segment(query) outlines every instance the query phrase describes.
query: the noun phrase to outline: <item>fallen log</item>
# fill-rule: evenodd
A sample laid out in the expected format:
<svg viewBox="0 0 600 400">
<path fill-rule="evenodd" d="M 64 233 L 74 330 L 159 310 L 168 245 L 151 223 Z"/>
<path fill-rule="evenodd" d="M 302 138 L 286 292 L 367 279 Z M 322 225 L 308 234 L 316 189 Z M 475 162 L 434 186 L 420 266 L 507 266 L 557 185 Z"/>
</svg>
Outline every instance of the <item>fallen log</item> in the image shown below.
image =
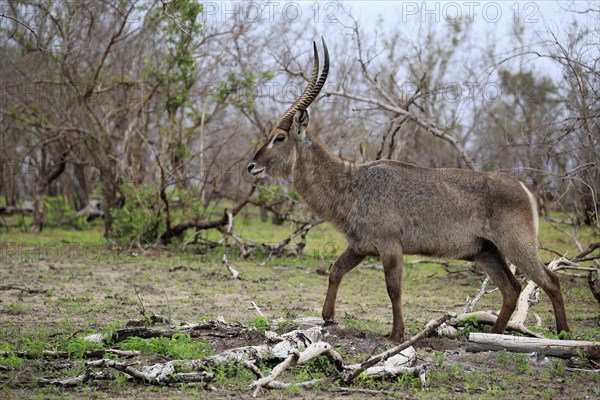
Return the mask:
<svg viewBox="0 0 600 400">
<path fill-rule="evenodd" d="M 45 350 L 40 353 L 18 351 L 14 352 L 0 351 L 0 357 L 6 357 L 12 354 L 20 358 L 35 359 L 42 357 L 47 358 L 63 359 L 70 358 L 71 353 L 64 351 L 57 351 Z M 129 358 L 141 355 L 140 351 L 131 351 L 116 349 L 94 349 L 92 350 L 87 350 L 82 353 L 83 358 L 97 358 L 105 356 L 107 354 L 112 354 L 120 357 Z"/>
<path fill-rule="evenodd" d="M 206 383 L 211 382 L 214 378 L 214 374 L 206 371 L 192 372 L 177 372 L 173 362 L 161 363 L 148 366 L 142 366 L 140 370 L 133 367 L 139 362 L 120 362 L 116 360 L 108 359 L 100 359 L 102 360 L 87 361 L 84 365 L 88 368 L 113 368 L 126 374 L 138 381 L 155 385 L 185 383 Z"/>
<path fill-rule="evenodd" d="M 470 333 L 466 350 L 470 352 L 491 351 L 506 350 L 511 352 L 528 353 L 534 352 L 556 357 L 567 358 L 578 355 L 582 355 L 589 359 L 600 360 L 600 342 L 546 339 L 530 337 L 482 333 Z"/>
<path fill-rule="evenodd" d="M 134 325 L 117 329 L 111 337 L 101 334 L 92 334 L 84 337 L 85 340 L 101 344 L 105 343 L 109 340 L 116 343 L 126 340 L 130 337 L 149 338 L 162 337 L 171 338 L 177 334 L 187 334 L 191 337 L 217 336 L 224 337 L 236 337 L 249 329 L 241 324 L 236 322 L 228 323 L 222 317 L 218 317 L 217 319 L 194 324 L 183 322 L 170 321 L 173 323 L 165 327 L 150 327 L 142 325 L 145 320 L 135 321 L 130 321 Z M 165 317 L 153 313 L 149 318 L 153 322 L 164 322 Z"/>
<path fill-rule="evenodd" d="M 456 327 L 472 319 L 481 324 L 492 325 L 496 322 L 497 316 L 492 314 L 491 312 L 483 311 L 476 311 L 471 313 L 462 314 L 448 321 L 448 325 Z M 510 320 L 505 329 L 525 334 L 529 336 L 535 337 L 540 339 L 544 339 L 544 336 L 539 333 L 532 331 L 525 327 L 523 323 L 520 320 L 516 322 Z"/>
<path fill-rule="evenodd" d="M 198 360 L 191 361 L 192 369 L 198 369 L 202 365 L 209 363 L 231 363 L 255 360 L 283 359 L 289 356 L 290 352 L 300 347 L 306 348 L 310 345 L 321 341 L 325 334 L 325 330 L 321 327 L 315 327 L 305 330 L 296 330 L 280 335 L 274 332 L 266 331 L 265 336 L 267 343 L 259 345 L 242 347 L 230 349 L 216 355 L 211 356 Z"/>
<path fill-rule="evenodd" d="M 64 378 L 60 379 L 51 379 L 41 378 L 40 383 L 44 384 L 55 385 L 65 387 L 70 387 L 77 386 L 92 380 L 106 380 L 115 378 L 112 374 L 107 373 L 103 371 L 94 372 L 86 371 L 86 373 L 73 377 Z"/>
</svg>

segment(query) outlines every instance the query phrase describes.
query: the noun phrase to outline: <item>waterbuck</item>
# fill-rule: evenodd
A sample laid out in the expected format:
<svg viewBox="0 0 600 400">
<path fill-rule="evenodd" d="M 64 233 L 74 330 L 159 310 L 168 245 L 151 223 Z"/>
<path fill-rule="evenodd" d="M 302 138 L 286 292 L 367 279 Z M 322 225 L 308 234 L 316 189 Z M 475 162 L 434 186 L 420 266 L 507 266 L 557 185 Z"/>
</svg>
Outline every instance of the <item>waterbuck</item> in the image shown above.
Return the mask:
<svg viewBox="0 0 600 400">
<path fill-rule="evenodd" d="M 336 296 L 342 277 L 355 267 L 367 256 L 379 256 L 383 264 L 387 291 L 392 304 L 393 326 L 390 338 L 397 342 L 403 339 L 405 330 L 401 307 L 402 259 L 404 254 L 416 254 L 473 261 L 487 273 L 500 290 L 503 298 L 501 310 L 491 332 L 502 333 L 515 309 L 521 286 L 507 265 L 507 259 L 545 291 L 553 304 L 557 331 L 569 331 L 558 275 L 545 267 L 537 254 L 537 206 L 533 194 L 520 182 L 505 174 L 476 172 L 471 170 L 445 168 L 431 169 L 401 162 L 386 160 L 357 164 L 335 156 L 307 127 L 309 119 L 306 109 L 315 99 L 325 83 L 329 69 L 329 54 L 323 39 L 324 65 L 320 76 L 317 46 L 313 43 L 314 56 L 313 69 L 309 84 L 300 96 L 281 117 L 247 167 L 248 172 L 255 177 L 286 177 L 312 210 L 322 218 L 330 222 L 347 237 L 348 247 L 330 268 L 328 289 L 322 312 L 324 322 L 333 322 Z"/>
</svg>

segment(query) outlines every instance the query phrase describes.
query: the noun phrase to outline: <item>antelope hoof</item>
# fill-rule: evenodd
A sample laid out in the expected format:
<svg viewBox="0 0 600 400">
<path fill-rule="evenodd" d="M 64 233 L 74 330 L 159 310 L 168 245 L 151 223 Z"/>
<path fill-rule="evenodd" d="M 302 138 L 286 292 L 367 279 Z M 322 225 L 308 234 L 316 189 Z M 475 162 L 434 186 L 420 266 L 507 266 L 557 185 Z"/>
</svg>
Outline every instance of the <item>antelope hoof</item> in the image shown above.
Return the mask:
<svg viewBox="0 0 600 400">
<path fill-rule="evenodd" d="M 406 335 L 398 333 L 393 332 L 389 335 L 389 339 L 394 342 L 397 343 L 401 343 L 405 341 L 405 339 L 407 339 Z"/>
<path fill-rule="evenodd" d="M 330 326 L 334 326 L 339 324 L 333 319 L 331 318 L 324 318 L 324 324 L 323 326 L 325 327 Z"/>
<path fill-rule="evenodd" d="M 490 330 L 490 333 L 495 334 L 502 334 L 504 333 L 504 329 L 501 329 L 499 328 L 494 325 Z"/>
</svg>

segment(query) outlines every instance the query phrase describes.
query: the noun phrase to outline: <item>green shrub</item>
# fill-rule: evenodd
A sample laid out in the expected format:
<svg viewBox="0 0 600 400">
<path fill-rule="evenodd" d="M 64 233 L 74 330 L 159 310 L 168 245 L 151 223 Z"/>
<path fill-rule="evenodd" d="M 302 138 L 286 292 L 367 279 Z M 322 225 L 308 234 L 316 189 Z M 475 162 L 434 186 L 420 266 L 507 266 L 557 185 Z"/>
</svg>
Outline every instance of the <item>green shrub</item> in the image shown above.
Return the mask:
<svg viewBox="0 0 600 400">
<path fill-rule="evenodd" d="M 17 356 L 13 353 L 8 353 L 7 355 L 0 357 L 0 366 L 3 366 L 8 368 L 9 369 L 15 370 L 20 368 L 25 364 L 25 360 Z"/>
<path fill-rule="evenodd" d="M 45 220 L 46 225 L 51 226 L 58 226 L 63 224 L 69 221 L 74 218 L 75 212 L 69 205 L 65 204 L 63 197 L 53 197 L 49 196 L 44 198 L 44 204 L 46 217 Z"/>
<path fill-rule="evenodd" d="M 157 194 L 157 188 L 152 185 L 142 189 L 137 189 L 127 183 L 121 188 L 127 200 L 123 208 L 110 210 L 113 218 L 113 224 L 111 230 L 111 236 L 117 243 L 126 244 L 149 244 L 154 242 L 165 229 L 166 225 L 164 220 L 161 216 L 158 207 L 162 206 Z"/>
<path fill-rule="evenodd" d="M 82 338 L 71 338 L 66 344 L 66 349 L 69 358 L 79 359 L 84 357 L 85 352 L 89 350 L 99 349 L 103 347 L 101 344 L 89 341 Z"/>
<path fill-rule="evenodd" d="M 260 316 L 256 316 L 253 320 L 251 324 L 252 327 L 259 331 L 265 331 L 269 329 L 270 325 L 268 318 Z"/>
<path fill-rule="evenodd" d="M 464 339 L 468 338 L 470 332 L 482 332 L 484 328 L 480 325 L 475 316 L 470 316 L 459 323 L 458 327 L 460 328 L 458 336 L 460 339 Z"/>
</svg>

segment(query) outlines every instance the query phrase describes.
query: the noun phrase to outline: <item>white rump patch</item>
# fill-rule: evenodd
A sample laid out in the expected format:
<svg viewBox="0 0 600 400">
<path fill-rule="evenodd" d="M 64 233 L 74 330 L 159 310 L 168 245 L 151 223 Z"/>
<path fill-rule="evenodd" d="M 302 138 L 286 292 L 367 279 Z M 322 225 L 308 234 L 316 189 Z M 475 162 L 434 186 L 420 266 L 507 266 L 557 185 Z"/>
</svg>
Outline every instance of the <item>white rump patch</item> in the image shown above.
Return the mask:
<svg viewBox="0 0 600 400">
<path fill-rule="evenodd" d="M 535 196 L 521 181 L 520 183 L 521 185 L 527 194 L 529 199 L 532 213 L 534 226 L 536 237 L 538 236 L 539 226 L 539 219 L 537 201 Z"/>
</svg>

